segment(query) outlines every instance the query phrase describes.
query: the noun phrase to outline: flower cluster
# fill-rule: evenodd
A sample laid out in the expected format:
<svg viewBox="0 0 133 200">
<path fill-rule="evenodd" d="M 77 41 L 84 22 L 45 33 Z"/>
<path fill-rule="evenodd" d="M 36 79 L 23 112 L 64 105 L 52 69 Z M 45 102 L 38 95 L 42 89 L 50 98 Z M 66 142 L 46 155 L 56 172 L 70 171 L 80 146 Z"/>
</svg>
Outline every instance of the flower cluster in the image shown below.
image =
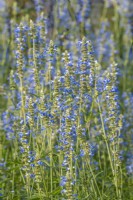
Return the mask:
<svg viewBox="0 0 133 200">
<path fill-rule="evenodd" d="M 122 176 L 121 172 L 120 151 L 120 134 L 122 126 L 122 118 L 120 114 L 118 101 L 117 78 L 117 65 L 113 62 L 107 69 L 103 70 L 99 63 L 95 59 L 94 51 L 91 42 L 85 37 L 77 44 L 78 48 L 75 54 L 66 50 L 62 53 L 59 45 L 57 48 L 53 41 L 46 39 L 46 32 L 43 24 L 45 21 L 42 14 L 37 22 L 30 21 L 29 25 L 21 23 L 15 30 L 16 36 L 16 69 L 10 73 L 10 95 L 11 99 L 9 108 L 3 115 L 4 128 L 8 139 L 12 141 L 15 147 L 16 142 L 19 149 L 19 156 L 18 161 L 21 167 L 18 173 L 23 178 L 25 185 L 25 189 L 29 197 L 32 193 L 32 188 L 35 188 L 40 198 L 47 197 L 52 198 L 57 190 L 57 199 L 61 196 L 66 199 L 73 199 L 84 198 L 90 195 L 94 198 L 98 197 L 102 200 L 102 195 L 100 191 L 100 183 L 104 175 L 100 175 L 97 179 L 98 170 L 105 171 L 106 166 L 110 172 L 110 177 L 112 177 L 112 183 L 114 190 L 114 196 L 120 200 L 122 192 L 122 181 L 118 180 Z M 106 156 L 109 158 L 106 163 Z M 108 177 L 104 180 L 109 181 Z M 81 184 L 84 185 L 82 189 Z"/>
</svg>

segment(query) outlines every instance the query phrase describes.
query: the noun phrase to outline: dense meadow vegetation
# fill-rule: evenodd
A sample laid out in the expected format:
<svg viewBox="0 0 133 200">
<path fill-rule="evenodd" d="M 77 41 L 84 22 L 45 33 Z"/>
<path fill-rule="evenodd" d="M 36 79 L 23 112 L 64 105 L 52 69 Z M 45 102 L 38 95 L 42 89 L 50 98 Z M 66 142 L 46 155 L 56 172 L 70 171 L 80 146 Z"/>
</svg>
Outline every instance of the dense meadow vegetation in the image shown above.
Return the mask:
<svg viewBox="0 0 133 200">
<path fill-rule="evenodd" d="M 52 0 L 31 0 L 27 1 L 3 0 L 0 4 L 0 31 L 1 35 L 0 40 L 0 109 L 1 113 L 0 126 L 0 134 L 1 138 L 0 149 L 0 200 L 133 200 L 133 0 L 60 0 L 56 1 Z"/>
</svg>

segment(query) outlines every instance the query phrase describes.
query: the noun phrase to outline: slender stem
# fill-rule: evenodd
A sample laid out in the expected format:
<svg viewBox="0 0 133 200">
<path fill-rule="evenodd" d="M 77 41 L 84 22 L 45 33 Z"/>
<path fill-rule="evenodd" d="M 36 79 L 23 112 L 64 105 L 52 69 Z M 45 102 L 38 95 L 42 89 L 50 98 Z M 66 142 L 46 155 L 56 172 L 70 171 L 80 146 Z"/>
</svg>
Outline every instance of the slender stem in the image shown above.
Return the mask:
<svg viewBox="0 0 133 200">
<path fill-rule="evenodd" d="M 51 133 L 49 139 L 50 153 L 50 178 L 51 182 L 50 180 L 51 184 L 50 183 L 51 187 L 51 200 L 53 199 L 53 194 L 52 196 L 53 188 L 53 172 L 52 168 L 53 164 L 52 157 L 52 136 L 51 138 L 52 131 L 49 132 Z"/>
<path fill-rule="evenodd" d="M 100 116 L 100 120 L 101 118 L 103 132 L 106 145 L 107 150 L 109 157 L 109 159 L 111 167 L 114 180 L 114 183 L 116 190 L 117 197 L 119 197 L 118 185 L 117 176 L 115 172 L 115 167 L 113 167 L 111 156 L 110 150 L 107 140 L 106 132 L 105 131 L 103 119 L 102 114 L 101 108 L 99 102 L 98 98 L 97 100 L 97 103 L 99 108 Z"/>
<path fill-rule="evenodd" d="M 107 140 L 106 132 L 105 131 L 103 119 L 102 114 L 101 108 L 99 102 L 99 100 L 97 100 L 97 102 L 100 114 L 100 117 L 102 125 L 103 132 L 106 145 L 109 157 L 111 167 L 113 175 L 114 177 L 114 171 L 112 163 L 111 159 L 112 161 L 109 147 Z"/>
<path fill-rule="evenodd" d="M 94 174 L 89 161 L 87 162 L 91 173 L 95 184 L 98 192 L 101 200 L 102 200 L 102 198 L 98 185 Z M 88 160 L 88 159 L 87 158 L 87 160 Z"/>
<path fill-rule="evenodd" d="M 24 105 L 23 92 L 23 82 L 21 77 L 20 80 L 20 86 L 21 94 L 22 108 L 22 116 L 24 119 L 24 124 L 26 124 L 25 111 Z"/>
</svg>

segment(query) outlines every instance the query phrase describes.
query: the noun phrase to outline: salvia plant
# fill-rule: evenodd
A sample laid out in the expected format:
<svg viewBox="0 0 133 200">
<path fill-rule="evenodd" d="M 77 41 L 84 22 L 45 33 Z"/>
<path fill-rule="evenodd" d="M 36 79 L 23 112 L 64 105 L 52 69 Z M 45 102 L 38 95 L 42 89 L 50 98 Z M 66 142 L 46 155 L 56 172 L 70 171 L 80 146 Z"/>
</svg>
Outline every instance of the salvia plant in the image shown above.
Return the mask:
<svg viewBox="0 0 133 200">
<path fill-rule="evenodd" d="M 132 184 L 132 161 L 130 159 L 132 152 L 128 152 L 129 158 L 127 159 L 127 146 L 124 142 L 125 139 L 130 141 L 130 136 L 126 135 L 127 130 L 132 131 L 130 124 L 132 120 L 132 114 L 130 118 L 122 113 L 119 98 L 118 83 L 119 70 L 115 58 L 115 53 L 112 53 L 109 65 L 104 69 L 96 59 L 94 49 L 91 41 L 84 37 L 79 41 L 73 41 L 73 48 L 67 48 L 66 44 L 62 49 L 58 44 L 47 37 L 46 21 L 43 14 L 38 14 L 38 19 L 34 23 L 31 19 L 28 23 L 24 22 L 17 25 L 14 32 L 15 66 L 10 72 L 9 81 L 8 104 L 7 109 L 2 115 L 4 133 L 2 139 L 4 142 L 2 148 L 2 178 L 1 193 L 2 199 L 16 200 L 29 199 L 49 199 L 54 200 L 58 199 L 67 200 L 89 199 L 104 200 L 108 199 L 121 200 L 127 199 L 132 200 L 132 193 L 129 192 Z M 126 110 L 132 98 L 124 94 L 124 100 L 123 104 Z M 84 6 L 81 1 L 79 9 L 84 10 L 89 8 Z M 83 15 L 78 17 L 88 18 L 88 16 Z"/>
<path fill-rule="evenodd" d="M 132 135 L 133 131 L 133 119 L 132 68 L 133 64 L 132 60 L 133 54 L 132 38 L 133 34 L 132 27 L 132 9 L 133 5 L 132 0 L 109 0 L 105 1 L 79 0 L 63 0 L 53 1 L 35 0 L 31 2 L 17 0 L 13 4 L 8 0 L 4 5 L 7 12 L 0 12 L 4 17 L 1 21 L 0 29 L 3 34 L 0 40 L 0 57 L 1 65 L 0 82 L 4 81 L 5 85 L 0 88 L 0 109 L 3 113 L 0 122 L 0 132 L 1 136 L 0 151 L 0 174 L 1 178 L 0 185 L 0 199 L 5 200 L 28 200 L 32 199 L 37 200 L 41 199 L 60 200 L 132 200 L 133 196 L 132 187 L 133 189 L 133 139 Z"/>
</svg>

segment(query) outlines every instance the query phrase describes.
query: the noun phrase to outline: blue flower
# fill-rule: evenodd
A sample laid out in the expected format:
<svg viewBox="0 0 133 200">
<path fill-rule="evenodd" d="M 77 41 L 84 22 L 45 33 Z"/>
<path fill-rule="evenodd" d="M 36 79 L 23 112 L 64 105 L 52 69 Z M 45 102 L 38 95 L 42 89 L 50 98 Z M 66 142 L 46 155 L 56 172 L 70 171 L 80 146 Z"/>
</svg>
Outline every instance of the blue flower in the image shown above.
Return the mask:
<svg viewBox="0 0 133 200">
<path fill-rule="evenodd" d="M 65 186 L 67 181 L 67 178 L 64 176 L 61 177 L 60 186 Z"/>
<path fill-rule="evenodd" d="M 44 162 L 40 160 L 36 162 L 38 163 L 37 164 L 41 166 L 45 165 L 44 164 Z"/>
<path fill-rule="evenodd" d="M 83 149 L 80 149 L 80 155 L 81 157 L 85 156 L 85 153 Z"/>
<path fill-rule="evenodd" d="M 35 174 L 30 174 L 30 178 L 33 178 L 31 179 L 35 178 Z"/>
</svg>

